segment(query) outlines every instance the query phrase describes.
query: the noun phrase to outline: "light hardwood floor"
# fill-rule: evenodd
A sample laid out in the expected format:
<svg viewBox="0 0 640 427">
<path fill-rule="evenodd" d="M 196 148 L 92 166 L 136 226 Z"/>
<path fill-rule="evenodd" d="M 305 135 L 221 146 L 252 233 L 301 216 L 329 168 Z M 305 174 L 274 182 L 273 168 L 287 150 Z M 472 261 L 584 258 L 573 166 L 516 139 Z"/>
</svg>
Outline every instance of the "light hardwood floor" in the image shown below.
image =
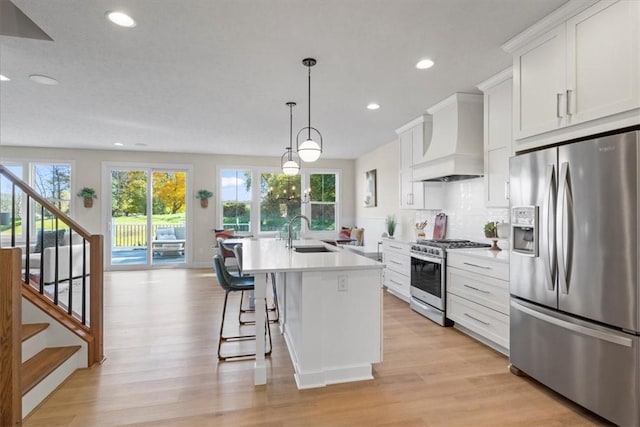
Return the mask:
<svg viewBox="0 0 640 427">
<path fill-rule="evenodd" d="M 292 366 L 283 340 L 273 325 L 274 352 L 267 360 L 269 381 L 267 386 L 253 387 L 253 360 L 217 363 L 217 339 L 223 296 L 212 270 L 157 270 L 105 273 L 105 364 L 96 368 L 77 371 L 27 419 L 24 425 L 110 425 L 133 424 L 156 426 L 363 426 L 398 425 L 406 426 L 597 425 L 604 421 L 530 380 L 509 374 L 508 359 L 452 328 L 442 328 L 411 311 L 405 303 L 386 293 L 384 299 L 384 361 L 375 367 L 375 380 L 300 391 L 295 386 Z M 237 303 L 232 302 L 229 325 L 233 324 Z"/>
</svg>

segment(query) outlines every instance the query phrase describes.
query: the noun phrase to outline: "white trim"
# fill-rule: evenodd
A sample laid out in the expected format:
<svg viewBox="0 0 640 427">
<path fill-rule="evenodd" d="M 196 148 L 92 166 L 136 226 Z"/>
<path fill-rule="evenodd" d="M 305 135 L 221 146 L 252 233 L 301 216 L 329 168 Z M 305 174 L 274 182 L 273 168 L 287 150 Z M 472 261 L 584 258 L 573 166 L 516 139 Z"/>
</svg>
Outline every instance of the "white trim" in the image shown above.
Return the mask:
<svg viewBox="0 0 640 427">
<path fill-rule="evenodd" d="M 396 134 L 400 135 L 401 134 L 414 127 L 425 122 L 425 120 L 430 120 L 429 116 L 422 115 L 400 127 L 395 130 Z"/>
<path fill-rule="evenodd" d="M 461 93 L 455 93 L 447 98 L 432 106 L 425 111 L 432 115 L 440 110 L 449 106 L 456 103 L 483 103 L 483 98 L 481 94 Z"/>
<path fill-rule="evenodd" d="M 558 25 L 562 24 L 572 17 L 585 10 L 594 4 L 599 0 L 571 0 L 560 7 L 508 41 L 500 47 L 508 53 L 512 54 L 530 41 L 550 30 Z"/>
<path fill-rule="evenodd" d="M 493 87 L 507 80 L 512 78 L 513 74 L 513 69 L 511 65 L 510 67 L 490 77 L 484 81 L 476 85 L 478 89 L 484 92 L 488 89 Z"/>
</svg>

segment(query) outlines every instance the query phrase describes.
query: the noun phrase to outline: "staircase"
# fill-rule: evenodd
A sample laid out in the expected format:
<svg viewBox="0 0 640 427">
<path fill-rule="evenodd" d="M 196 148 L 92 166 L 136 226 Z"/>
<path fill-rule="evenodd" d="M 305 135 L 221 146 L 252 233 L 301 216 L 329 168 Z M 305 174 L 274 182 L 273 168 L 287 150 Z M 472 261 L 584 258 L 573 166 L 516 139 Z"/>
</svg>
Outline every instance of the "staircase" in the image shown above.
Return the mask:
<svg viewBox="0 0 640 427">
<path fill-rule="evenodd" d="M 12 186 L 10 194 L 12 205 L 10 226 L 0 229 L 0 343 L 0 426 L 17 426 L 77 369 L 91 367 L 103 361 L 102 315 L 103 271 L 103 241 L 101 235 L 92 235 L 0 165 L 0 178 L 8 180 Z M 66 244 L 58 236 L 45 244 L 45 230 L 51 234 L 67 237 Z M 40 249 L 34 250 L 39 243 Z"/>
<path fill-rule="evenodd" d="M 23 418 L 28 414 L 78 368 L 84 367 L 80 356 L 82 345 L 73 345 L 57 347 L 48 347 L 48 342 L 55 341 L 48 332 L 50 324 L 46 323 L 22 324 L 22 348 L 21 381 L 20 387 L 22 395 L 22 414 Z"/>
</svg>

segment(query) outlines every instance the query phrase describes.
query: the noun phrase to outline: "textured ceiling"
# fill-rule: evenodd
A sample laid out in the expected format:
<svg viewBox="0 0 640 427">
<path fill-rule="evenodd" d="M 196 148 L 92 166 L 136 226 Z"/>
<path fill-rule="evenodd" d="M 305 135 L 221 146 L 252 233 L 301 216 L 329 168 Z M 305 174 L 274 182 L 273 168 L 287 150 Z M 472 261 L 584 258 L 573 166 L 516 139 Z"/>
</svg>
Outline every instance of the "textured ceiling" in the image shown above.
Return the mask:
<svg viewBox="0 0 640 427">
<path fill-rule="evenodd" d="M 0 85 L 0 144 L 6 145 L 281 156 L 289 140 L 289 114 L 285 102 L 294 100 L 294 135 L 307 121 L 307 72 L 300 60 L 311 55 L 319 61 L 312 69 L 312 125 L 323 133 L 326 158 L 355 158 L 395 138 L 394 129 L 422 114 L 427 108 L 455 92 L 478 92 L 474 85 L 509 66 L 512 60 L 499 46 L 564 3 L 563 0 L 107 0 L 13 0 L 18 7 L 55 41 L 0 36 L 0 73 L 12 79 Z M 104 18 L 106 10 L 124 10 L 138 21 L 132 30 L 115 26 Z M 27 77 L 31 74 L 44 74 L 60 80 L 57 86 L 37 85 Z M 426 56 L 437 64 L 429 70 L 415 70 L 415 63 Z M 377 112 L 364 109 L 373 100 L 382 106 Z M 114 147 L 113 142 L 122 142 L 124 147 Z"/>
</svg>

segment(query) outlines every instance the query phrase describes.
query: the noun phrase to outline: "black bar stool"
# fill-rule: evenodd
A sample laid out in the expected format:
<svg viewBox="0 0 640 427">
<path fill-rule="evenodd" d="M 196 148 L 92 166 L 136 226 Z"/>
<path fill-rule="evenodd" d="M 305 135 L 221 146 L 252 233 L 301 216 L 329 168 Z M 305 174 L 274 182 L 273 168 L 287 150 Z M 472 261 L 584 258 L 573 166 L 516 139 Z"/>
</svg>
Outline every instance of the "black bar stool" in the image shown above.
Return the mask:
<svg viewBox="0 0 640 427">
<path fill-rule="evenodd" d="M 218 359 L 223 361 L 230 359 L 250 357 L 255 355 L 255 353 L 249 353 L 226 356 L 221 355 L 221 346 L 223 342 L 232 341 L 238 341 L 255 339 L 256 335 L 223 336 L 223 332 L 226 312 L 229 293 L 234 292 L 240 292 L 254 289 L 254 276 L 243 276 L 239 277 L 231 275 L 224 264 L 224 261 L 220 255 L 216 254 L 214 257 L 214 265 L 218 282 L 225 292 L 225 296 L 219 335 L 218 352 Z M 272 350 L 272 343 L 267 311 L 267 318 L 265 324 L 265 333 L 268 335 L 269 349 L 264 355 L 270 355 Z M 267 309 L 266 304 L 265 300 L 265 309 Z"/>
<path fill-rule="evenodd" d="M 268 312 L 275 312 L 275 318 L 268 320 L 272 323 L 277 323 L 279 320 L 279 311 L 277 298 L 277 294 L 275 273 L 270 273 L 274 302 L 272 307 L 268 308 Z M 241 276 L 243 275 L 242 271 L 243 257 L 243 249 L 241 244 L 238 244 L 233 247 L 233 251 L 236 259 L 239 271 Z M 240 305 L 241 309 L 241 313 L 248 311 L 242 308 L 243 304 L 244 291 L 241 296 L 241 300 Z M 240 320 L 239 318 L 240 324 L 245 324 Z"/>
</svg>

